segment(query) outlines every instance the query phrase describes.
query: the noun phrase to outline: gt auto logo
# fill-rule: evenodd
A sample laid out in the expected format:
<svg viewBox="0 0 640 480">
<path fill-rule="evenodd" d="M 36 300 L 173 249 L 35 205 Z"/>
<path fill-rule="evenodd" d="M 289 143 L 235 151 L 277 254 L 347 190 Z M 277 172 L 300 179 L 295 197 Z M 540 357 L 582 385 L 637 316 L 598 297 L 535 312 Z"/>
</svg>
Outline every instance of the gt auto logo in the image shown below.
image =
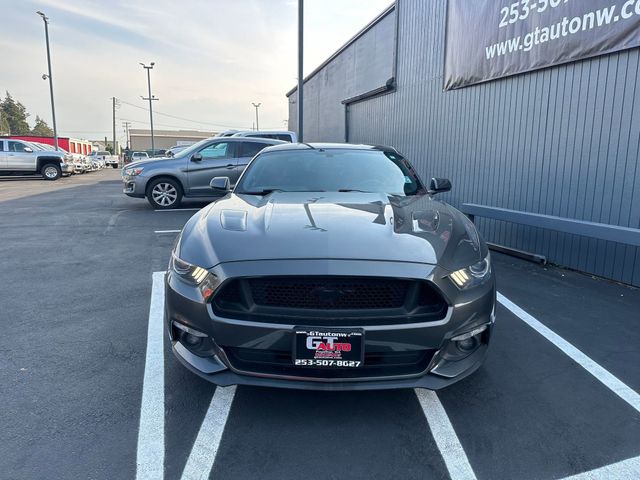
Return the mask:
<svg viewBox="0 0 640 480">
<path fill-rule="evenodd" d="M 316 351 L 317 352 L 347 352 L 351 351 L 351 344 L 349 343 L 336 342 L 339 337 L 327 336 L 308 336 L 306 340 L 306 345 L 307 349 Z"/>
</svg>

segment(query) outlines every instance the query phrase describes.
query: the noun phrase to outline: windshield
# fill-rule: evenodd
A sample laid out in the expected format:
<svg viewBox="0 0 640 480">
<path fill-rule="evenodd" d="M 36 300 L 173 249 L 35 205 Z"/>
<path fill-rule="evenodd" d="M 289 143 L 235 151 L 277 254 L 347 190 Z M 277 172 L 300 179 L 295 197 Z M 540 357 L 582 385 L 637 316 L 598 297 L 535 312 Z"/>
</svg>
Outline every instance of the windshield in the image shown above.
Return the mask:
<svg viewBox="0 0 640 480">
<path fill-rule="evenodd" d="M 185 149 L 178 152 L 173 155 L 177 158 L 180 158 L 186 156 L 190 156 L 202 147 L 206 145 L 207 143 L 211 141 L 211 139 L 205 139 L 196 143 L 185 148 Z"/>
<path fill-rule="evenodd" d="M 410 164 L 397 153 L 375 150 L 315 149 L 272 152 L 264 153 L 255 158 L 247 168 L 236 189 L 235 193 L 265 194 L 275 190 L 282 191 L 349 191 L 380 192 L 393 195 L 403 196 L 424 193 L 424 188 Z"/>
</svg>

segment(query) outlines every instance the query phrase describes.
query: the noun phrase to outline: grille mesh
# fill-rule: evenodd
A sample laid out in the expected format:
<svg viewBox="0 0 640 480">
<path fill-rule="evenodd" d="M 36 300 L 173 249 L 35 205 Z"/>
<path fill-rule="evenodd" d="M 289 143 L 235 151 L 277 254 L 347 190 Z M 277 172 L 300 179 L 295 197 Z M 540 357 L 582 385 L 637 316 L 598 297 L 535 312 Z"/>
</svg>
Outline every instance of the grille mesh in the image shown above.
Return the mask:
<svg viewBox="0 0 640 480">
<path fill-rule="evenodd" d="M 252 321 L 291 324 L 312 322 L 316 326 L 364 325 L 406 323 L 440 320 L 445 317 L 448 305 L 440 293 L 428 281 L 377 277 L 345 277 L 328 275 L 324 276 L 280 276 L 237 278 L 226 281 L 214 295 L 212 305 L 214 312 L 221 317 Z"/>
<path fill-rule="evenodd" d="M 403 306 L 410 283 L 403 280 L 363 278 L 326 279 L 293 277 L 294 278 L 255 278 L 248 281 L 254 301 L 257 305 L 276 307 L 310 309 L 372 309 L 397 308 Z"/>
</svg>

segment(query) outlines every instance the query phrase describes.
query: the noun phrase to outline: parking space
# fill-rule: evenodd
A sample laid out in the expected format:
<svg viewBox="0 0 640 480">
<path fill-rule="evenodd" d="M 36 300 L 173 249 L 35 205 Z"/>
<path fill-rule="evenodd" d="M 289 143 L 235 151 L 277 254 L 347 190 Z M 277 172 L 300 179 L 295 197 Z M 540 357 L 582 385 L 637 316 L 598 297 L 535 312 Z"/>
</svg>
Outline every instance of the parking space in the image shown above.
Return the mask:
<svg viewBox="0 0 640 480">
<path fill-rule="evenodd" d="M 118 171 L 104 170 L 83 178 L 49 182 L 15 179 L 0 183 L 0 241 L 1 315 L 4 335 L 0 338 L 0 425 L 0 470 L 4 479 L 51 478 L 345 478 L 560 479 L 565 477 L 620 479 L 640 478 L 640 366 L 639 290 L 550 266 L 544 267 L 494 253 L 500 295 L 495 333 L 486 363 L 477 373 L 442 391 L 314 392 L 245 387 L 217 388 L 187 371 L 174 359 L 161 321 L 162 277 L 176 233 L 200 205 L 187 205 L 187 209 L 156 212 L 144 201 L 123 196 Z"/>
</svg>

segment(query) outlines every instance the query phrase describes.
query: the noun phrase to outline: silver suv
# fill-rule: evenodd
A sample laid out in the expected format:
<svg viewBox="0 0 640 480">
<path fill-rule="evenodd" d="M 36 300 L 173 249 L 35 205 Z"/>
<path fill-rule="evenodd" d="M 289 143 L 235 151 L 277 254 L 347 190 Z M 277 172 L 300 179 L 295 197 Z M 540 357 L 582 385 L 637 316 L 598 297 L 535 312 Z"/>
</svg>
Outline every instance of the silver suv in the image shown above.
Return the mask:
<svg viewBox="0 0 640 480">
<path fill-rule="evenodd" d="M 213 177 L 228 177 L 233 186 L 250 160 L 265 147 L 286 143 L 275 139 L 231 137 L 215 137 L 198 142 L 181 151 L 171 158 L 160 158 L 131 163 L 122 168 L 122 177 L 124 184 L 123 192 L 128 196 L 147 199 L 152 206 L 157 209 L 177 208 L 184 198 L 196 201 L 208 201 L 218 195 L 209 185 Z"/>
<path fill-rule="evenodd" d="M 41 174 L 45 180 L 56 180 L 60 178 L 63 172 L 71 171 L 71 157 L 63 151 L 45 150 L 26 141 L 6 138 L 0 138 L 0 173 L 5 174 L 9 173 L 14 174 Z"/>
</svg>

